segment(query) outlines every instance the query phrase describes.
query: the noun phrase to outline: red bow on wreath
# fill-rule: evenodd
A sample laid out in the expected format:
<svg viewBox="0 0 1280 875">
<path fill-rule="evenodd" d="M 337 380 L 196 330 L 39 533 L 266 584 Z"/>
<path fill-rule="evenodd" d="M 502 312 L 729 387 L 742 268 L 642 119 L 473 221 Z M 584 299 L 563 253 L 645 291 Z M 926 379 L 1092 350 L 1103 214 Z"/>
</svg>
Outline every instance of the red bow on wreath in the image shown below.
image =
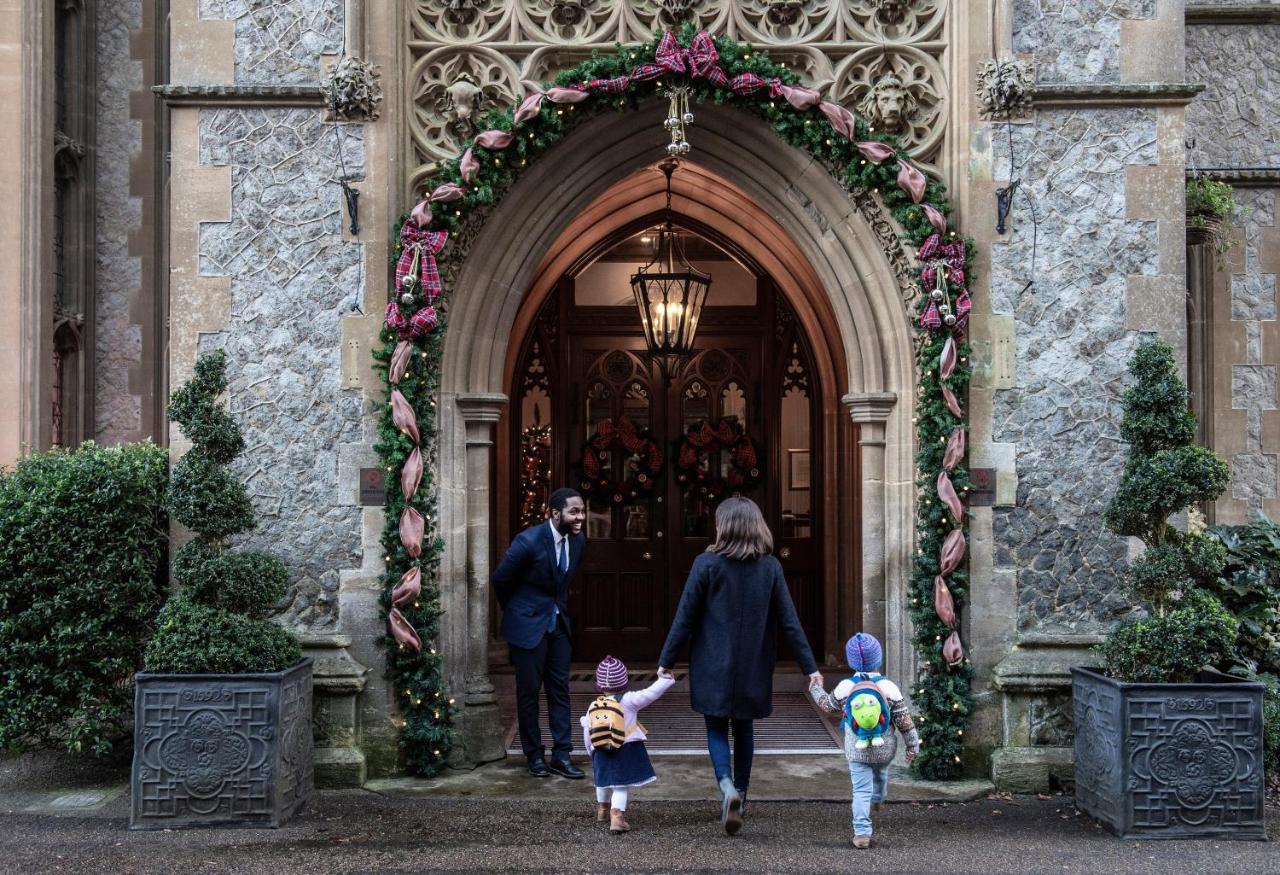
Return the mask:
<svg viewBox="0 0 1280 875">
<path fill-rule="evenodd" d="M 726 417 L 719 420 L 714 426 L 707 419 L 690 428 L 679 444 L 676 465 L 678 482 L 701 488 L 711 499 L 717 499 L 729 488 L 737 491 L 750 490 L 759 484 L 762 474 L 755 445 L 740 424 Z M 731 465 L 726 477 L 711 476 L 699 466 L 700 459 L 704 454 L 717 451 L 728 453 Z"/>
<path fill-rule="evenodd" d="M 655 487 L 663 465 L 662 451 L 651 438 L 637 430 L 636 426 L 625 416 L 616 420 L 605 418 L 597 424 L 596 431 L 584 448 L 579 464 L 585 479 L 582 484 L 584 493 L 596 498 L 617 503 L 636 498 L 641 492 L 649 492 Z M 620 448 L 639 459 L 634 472 L 619 483 L 612 483 L 602 475 L 602 464 L 608 457 L 609 451 Z"/>
</svg>

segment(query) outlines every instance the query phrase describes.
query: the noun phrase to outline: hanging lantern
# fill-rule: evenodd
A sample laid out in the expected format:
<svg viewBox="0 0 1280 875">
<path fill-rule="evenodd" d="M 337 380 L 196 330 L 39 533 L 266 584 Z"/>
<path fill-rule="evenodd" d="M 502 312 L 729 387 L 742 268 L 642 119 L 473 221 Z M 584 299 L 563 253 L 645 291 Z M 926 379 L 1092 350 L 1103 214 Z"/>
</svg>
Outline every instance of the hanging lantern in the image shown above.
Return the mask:
<svg viewBox="0 0 1280 875">
<path fill-rule="evenodd" d="M 651 358 L 656 361 L 667 383 L 671 383 L 691 355 L 699 319 L 711 282 L 711 276 L 691 266 L 685 256 L 683 246 L 671 220 L 671 177 L 677 165 L 673 159 L 659 165 L 666 177 L 666 219 L 660 230 L 653 259 L 634 274 L 630 280 Z"/>
</svg>

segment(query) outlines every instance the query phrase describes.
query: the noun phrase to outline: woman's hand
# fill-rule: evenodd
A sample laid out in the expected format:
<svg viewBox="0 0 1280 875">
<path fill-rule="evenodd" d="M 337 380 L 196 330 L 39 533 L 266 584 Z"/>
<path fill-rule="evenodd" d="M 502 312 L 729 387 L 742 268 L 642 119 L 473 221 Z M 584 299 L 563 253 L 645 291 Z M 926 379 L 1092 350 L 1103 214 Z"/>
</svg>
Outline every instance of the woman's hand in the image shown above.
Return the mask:
<svg viewBox="0 0 1280 875">
<path fill-rule="evenodd" d="M 659 678 L 674 679 L 674 673 L 669 669 L 660 665 L 657 669 L 657 674 Z"/>
<path fill-rule="evenodd" d="M 910 764 L 914 760 L 917 755 L 918 751 L 910 749 L 908 749 L 905 753 L 904 757 L 907 764 Z"/>
<path fill-rule="evenodd" d="M 815 686 L 825 689 L 824 684 L 824 679 L 821 672 L 817 671 L 809 675 L 809 685 L 811 688 Z"/>
</svg>

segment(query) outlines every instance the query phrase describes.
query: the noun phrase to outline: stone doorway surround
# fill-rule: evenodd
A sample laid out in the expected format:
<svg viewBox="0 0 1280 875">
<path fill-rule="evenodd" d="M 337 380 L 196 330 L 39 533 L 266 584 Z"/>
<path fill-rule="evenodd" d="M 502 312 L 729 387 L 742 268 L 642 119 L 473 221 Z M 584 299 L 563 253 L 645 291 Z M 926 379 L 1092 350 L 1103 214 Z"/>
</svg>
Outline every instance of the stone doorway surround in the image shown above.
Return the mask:
<svg viewBox="0 0 1280 875">
<path fill-rule="evenodd" d="M 895 228 L 871 198 L 852 198 L 820 164 L 780 143 L 765 123 L 721 106 L 700 106 L 693 159 L 698 172 L 676 175 L 672 206 L 708 224 L 748 215 L 757 220 L 735 230 L 739 243 L 754 252 L 786 292 L 806 330 L 840 352 L 844 371 L 826 375 L 833 390 L 826 429 L 834 432 L 839 400 L 860 428 L 858 455 L 862 484 L 860 567 L 838 569 L 843 580 L 862 579 L 864 616 L 847 619 L 885 639 L 889 669 L 904 678 L 915 674 L 904 602 L 911 565 L 914 473 L 911 415 L 913 354 L 907 304 L 914 293 Z M 440 529 L 446 542 L 441 571 L 443 617 L 440 642 L 450 688 L 459 693 L 460 761 L 479 762 L 502 757 L 498 707 L 488 675 L 489 581 L 495 505 L 493 425 L 503 416 L 511 359 L 538 302 L 576 254 L 571 247 L 554 248 L 580 226 L 625 222 L 660 206 L 661 179 L 619 187 L 623 203 L 602 195 L 660 158 L 657 105 L 621 116 L 591 119 L 536 164 L 473 233 L 465 230 L 455 244 L 468 254 L 448 283 L 452 294 L 440 398 Z M 762 247 L 766 229 L 792 241 L 793 258 L 783 261 Z M 830 512 L 838 520 L 853 517 L 837 496 Z"/>
</svg>

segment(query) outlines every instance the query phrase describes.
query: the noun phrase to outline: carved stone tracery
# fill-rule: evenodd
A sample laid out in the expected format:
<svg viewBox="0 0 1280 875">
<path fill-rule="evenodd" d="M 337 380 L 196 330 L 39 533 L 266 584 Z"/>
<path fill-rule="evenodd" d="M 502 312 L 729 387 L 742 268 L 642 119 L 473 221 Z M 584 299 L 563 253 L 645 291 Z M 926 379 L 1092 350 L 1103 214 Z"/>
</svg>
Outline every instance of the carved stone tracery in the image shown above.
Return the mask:
<svg viewBox="0 0 1280 875">
<path fill-rule="evenodd" d="M 690 21 L 703 29 L 767 50 L 775 61 L 788 64 L 805 82 L 851 108 L 870 104 L 883 117 L 882 129 L 894 128 L 911 155 L 928 167 L 939 153 L 945 131 L 947 83 L 942 64 L 945 3 L 939 0 L 629 0 L 622 3 L 606 0 L 413 0 L 405 5 L 409 21 L 410 81 L 411 191 L 434 173 L 437 162 L 455 157 L 475 131 L 474 119 L 489 109 L 515 106 L 532 84 L 552 79 L 556 73 L 590 56 L 592 50 L 608 51 L 617 43 L 645 42 L 660 28 L 676 28 Z M 882 115 L 896 108 L 899 114 L 892 122 Z"/>
</svg>

